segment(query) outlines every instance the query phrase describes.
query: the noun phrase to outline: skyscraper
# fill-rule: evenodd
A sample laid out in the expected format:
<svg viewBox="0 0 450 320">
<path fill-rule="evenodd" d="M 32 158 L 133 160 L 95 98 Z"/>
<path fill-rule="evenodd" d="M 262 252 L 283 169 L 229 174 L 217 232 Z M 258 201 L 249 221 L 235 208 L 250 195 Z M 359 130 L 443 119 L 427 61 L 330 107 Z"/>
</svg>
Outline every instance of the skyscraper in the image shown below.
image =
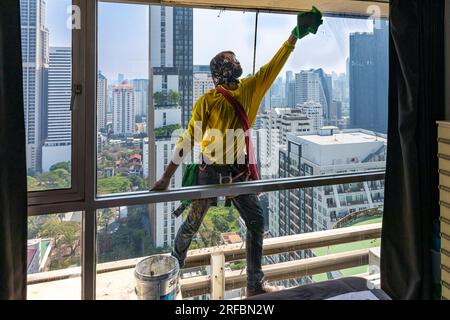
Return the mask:
<svg viewBox="0 0 450 320">
<path fill-rule="evenodd" d="M 142 116 L 146 117 L 148 112 L 148 79 L 134 79 L 130 81 L 135 93 L 136 101 L 136 116 Z"/>
<path fill-rule="evenodd" d="M 107 78 L 99 70 L 97 77 L 97 131 L 105 129 L 107 124 L 107 115 L 108 95 L 108 91 Z"/>
<path fill-rule="evenodd" d="M 323 114 L 326 120 L 329 114 L 329 108 L 331 107 L 332 95 L 332 78 L 321 69 L 317 69 L 315 70 L 311 69 L 306 71 L 302 71 L 295 75 L 295 104 L 300 105 L 308 101 L 313 101 L 322 105 Z"/>
<path fill-rule="evenodd" d="M 42 131 L 45 121 L 43 114 L 46 107 L 47 96 L 46 95 L 47 88 L 46 88 L 48 68 L 48 59 L 49 33 L 45 26 L 45 2 L 42 0 L 21 0 L 20 3 L 21 17 L 20 15 L 23 70 L 23 80 L 24 106 L 26 137 L 27 153 L 27 168 L 39 171 L 41 170 L 43 136 L 46 134 Z"/>
<path fill-rule="evenodd" d="M 180 205 L 179 201 L 157 203 L 154 211 L 150 210 L 149 216 L 151 223 L 150 225 L 151 229 L 152 243 L 158 247 L 163 247 L 172 246 L 177 232 L 182 222 L 182 216 L 174 217 L 170 214 Z M 162 175 L 170 160 L 178 139 L 176 137 L 156 135 L 154 143 L 156 175 L 158 177 Z M 175 106 L 171 108 L 159 108 L 155 109 L 155 128 L 160 128 L 170 126 L 175 126 L 181 122 L 181 110 Z M 143 177 L 147 178 L 152 167 L 149 164 L 149 154 L 150 150 L 148 137 L 143 139 Z M 177 170 L 171 179 L 170 188 L 181 188 L 182 170 Z"/>
<path fill-rule="evenodd" d="M 49 54 L 48 82 L 47 87 L 47 102 L 44 107 L 42 127 L 43 136 L 42 157 L 42 170 L 47 171 L 53 163 L 71 161 L 71 145 L 72 137 L 71 133 L 72 125 L 72 120 L 70 108 L 72 88 L 72 51 L 71 47 L 50 47 Z"/>
<path fill-rule="evenodd" d="M 46 131 L 45 144 L 71 145 L 71 113 L 70 108 L 72 84 L 72 51 L 71 47 L 50 47 L 48 77 L 48 93 L 47 116 L 47 122 Z"/>
<path fill-rule="evenodd" d="M 193 15 L 192 8 L 180 8 L 161 6 L 150 6 L 151 50 L 151 59 L 153 71 L 153 93 L 160 91 L 166 93 L 170 90 L 177 91 L 181 96 L 180 104 L 182 112 L 181 124 L 185 127 L 190 119 L 193 102 Z"/>
<path fill-rule="evenodd" d="M 355 33 L 350 35 L 350 57 L 349 61 L 350 93 L 350 125 L 355 128 L 362 128 L 382 133 L 387 133 L 387 116 L 388 94 L 388 21 L 380 22 L 381 27 L 377 30 L 375 22 L 373 33 Z"/>
<path fill-rule="evenodd" d="M 126 83 L 121 84 L 113 87 L 112 99 L 113 117 L 112 121 L 114 134 L 121 134 L 127 136 L 132 135 L 135 131 L 135 98 L 134 91 L 132 86 Z"/>
<path fill-rule="evenodd" d="M 292 71 L 288 71 L 286 72 L 285 93 L 285 105 L 290 108 L 296 107 L 295 106 L 295 79 Z"/>
<path fill-rule="evenodd" d="M 323 69 L 320 68 L 313 71 L 318 75 L 321 87 L 320 97 L 320 101 L 319 101 L 324 109 L 324 115 L 326 120 L 329 120 L 330 118 L 332 99 L 332 77 L 324 72 Z"/>
</svg>

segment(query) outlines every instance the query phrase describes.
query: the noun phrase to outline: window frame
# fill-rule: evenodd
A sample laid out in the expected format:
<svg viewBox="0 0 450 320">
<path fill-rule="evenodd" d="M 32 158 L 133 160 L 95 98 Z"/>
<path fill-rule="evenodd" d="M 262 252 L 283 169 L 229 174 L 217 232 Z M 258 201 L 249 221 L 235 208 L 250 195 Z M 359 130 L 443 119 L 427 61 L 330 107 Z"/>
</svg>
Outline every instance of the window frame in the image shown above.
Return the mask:
<svg viewBox="0 0 450 320">
<path fill-rule="evenodd" d="M 350 173 L 321 176 L 307 176 L 236 183 L 232 186 L 214 185 L 190 187 L 170 190 L 163 192 L 142 191 L 124 194 L 97 195 L 96 181 L 97 151 L 97 110 L 96 106 L 97 74 L 97 38 L 98 0 L 73 0 L 71 4 L 80 6 L 81 14 L 81 29 L 72 31 L 72 53 L 73 83 L 82 84 L 83 91 L 75 100 L 75 105 L 72 115 L 73 130 L 72 167 L 72 184 L 71 189 L 28 192 L 28 216 L 78 211 L 82 212 L 81 286 L 82 290 L 81 296 L 83 300 L 96 300 L 96 252 L 97 210 L 106 208 L 144 204 L 149 204 L 149 210 L 154 210 L 157 203 L 218 196 L 307 188 L 366 181 L 381 180 L 385 179 L 385 170 L 375 170 L 358 173 Z M 211 0 L 175 0 L 171 1 L 143 0 L 103 0 L 103 2 L 156 5 L 167 5 L 172 7 L 183 6 L 214 9 L 225 8 L 232 10 L 240 10 L 279 13 L 290 13 L 304 9 L 305 4 L 297 0 L 285 0 L 274 10 L 268 10 L 272 4 L 269 0 L 257 1 L 248 0 L 240 1 L 234 0 L 230 3 L 222 3 Z M 154 126 L 153 99 L 149 98 L 148 132 L 153 132 Z M 149 135 L 149 164 L 155 164 L 154 135 Z M 338 0 L 342 2 L 362 3 L 366 6 L 378 2 L 366 1 Z M 149 170 L 149 183 L 156 181 L 155 170 Z M 153 77 L 151 64 L 149 64 L 149 79 Z M 149 93 L 153 90 L 149 80 Z M 149 54 L 151 51 L 151 41 L 149 41 Z M 344 13 L 347 17 L 353 15 Z M 389 0 L 382 0 L 384 4 Z"/>
<path fill-rule="evenodd" d="M 80 201 L 84 198 L 84 141 L 85 121 L 84 102 L 85 94 L 83 89 L 87 87 L 84 79 L 83 60 L 84 50 L 82 29 L 73 29 L 71 34 L 72 68 L 72 91 L 75 84 L 80 85 L 82 89 L 81 94 L 75 95 L 73 102 L 73 107 L 71 113 L 71 184 L 69 188 L 61 189 L 51 189 L 39 191 L 28 191 L 28 206 L 42 205 L 67 202 Z M 85 0 L 71 0 L 72 6 L 79 6 L 81 15 L 81 24 L 84 25 Z"/>
</svg>

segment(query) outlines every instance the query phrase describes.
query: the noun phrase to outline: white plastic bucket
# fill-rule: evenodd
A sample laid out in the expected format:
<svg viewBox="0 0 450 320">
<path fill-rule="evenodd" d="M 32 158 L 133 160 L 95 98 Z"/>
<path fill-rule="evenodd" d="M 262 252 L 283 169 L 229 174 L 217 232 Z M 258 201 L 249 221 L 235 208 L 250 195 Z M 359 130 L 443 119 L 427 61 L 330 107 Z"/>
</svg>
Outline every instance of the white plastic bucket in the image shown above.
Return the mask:
<svg viewBox="0 0 450 320">
<path fill-rule="evenodd" d="M 178 280 L 179 268 L 179 264 L 177 259 L 168 255 L 155 255 L 144 259 L 137 263 L 135 270 L 136 287 L 135 287 L 138 300 L 175 300 Z"/>
</svg>

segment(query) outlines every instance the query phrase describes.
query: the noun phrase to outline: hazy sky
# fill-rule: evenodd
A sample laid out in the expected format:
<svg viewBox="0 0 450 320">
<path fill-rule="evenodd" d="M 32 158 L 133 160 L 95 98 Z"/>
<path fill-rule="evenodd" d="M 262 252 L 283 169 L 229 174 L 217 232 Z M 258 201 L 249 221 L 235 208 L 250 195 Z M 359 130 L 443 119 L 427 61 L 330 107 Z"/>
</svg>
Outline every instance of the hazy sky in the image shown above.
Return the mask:
<svg viewBox="0 0 450 320">
<path fill-rule="evenodd" d="M 98 67 L 108 79 L 115 80 L 118 73 L 124 73 L 126 78 L 147 78 L 148 60 L 148 7 L 144 5 L 129 5 L 109 3 L 99 3 Z M 238 11 L 223 11 L 207 9 L 194 9 L 194 64 L 209 64 L 210 59 L 217 53 L 224 50 L 231 50 L 235 52 L 244 69 L 244 75 L 252 73 L 255 17 L 255 12 L 246 13 Z M 326 17 L 317 35 L 310 35 L 298 42 L 296 48 L 280 74 L 284 76 L 286 70 L 298 71 L 311 68 L 322 68 L 327 72 L 345 72 L 347 58 L 349 54 L 349 33 L 354 32 L 366 32 L 372 30 L 370 21 L 361 19 L 339 18 Z M 256 65 L 257 69 L 269 60 L 288 37 L 296 22 L 296 15 L 259 13 Z M 65 27 L 68 16 L 67 7 L 69 0 L 47 0 L 46 23 L 50 32 L 50 46 L 70 45 L 70 31 Z"/>
</svg>

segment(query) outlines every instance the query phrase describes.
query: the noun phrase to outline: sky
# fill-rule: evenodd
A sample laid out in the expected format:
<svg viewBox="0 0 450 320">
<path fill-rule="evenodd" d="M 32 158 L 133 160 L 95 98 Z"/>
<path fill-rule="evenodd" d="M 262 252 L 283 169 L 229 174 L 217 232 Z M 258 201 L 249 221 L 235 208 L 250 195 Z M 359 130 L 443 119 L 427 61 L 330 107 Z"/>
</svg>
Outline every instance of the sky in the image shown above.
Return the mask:
<svg viewBox="0 0 450 320">
<path fill-rule="evenodd" d="M 139 78 L 148 78 L 148 5 L 138 5 L 107 3 L 100 3 L 98 13 L 98 67 L 107 78 L 115 80 L 120 72 L 128 79 Z M 206 9 L 194 9 L 194 45 L 193 54 L 194 64 L 207 64 L 216 53 L 225 50 L 231 50 L 235 52 L 243 67 L 245 76 L 253 72 L 253 55 L 255 24 L 255 12 L 225 11 Z M 327 72 L 343 73 L 346 69 L 346 59 L 349 54 L 349 34 L 353 32 L 372 32 L 371 20 L 345 18 L 325 17 L 324 22 L 316 35 L 309 35 L 297 42 L 296 48 L 279 75 L 284 75 L 285 71 L 291 70 L 295 73 L 309 68 L 322 68 Z M 258 20 L 256 69 L 268 62 L 287 38 L 296 24 L 296 15 L 260 13 Z M 66 11 L 71 0 L 47 0 L 46 23 L 50 36 L 50 46 L 66 46 L 71 44 L 71 34 L 65 23 L 70 15 Z"/>
</svg>

